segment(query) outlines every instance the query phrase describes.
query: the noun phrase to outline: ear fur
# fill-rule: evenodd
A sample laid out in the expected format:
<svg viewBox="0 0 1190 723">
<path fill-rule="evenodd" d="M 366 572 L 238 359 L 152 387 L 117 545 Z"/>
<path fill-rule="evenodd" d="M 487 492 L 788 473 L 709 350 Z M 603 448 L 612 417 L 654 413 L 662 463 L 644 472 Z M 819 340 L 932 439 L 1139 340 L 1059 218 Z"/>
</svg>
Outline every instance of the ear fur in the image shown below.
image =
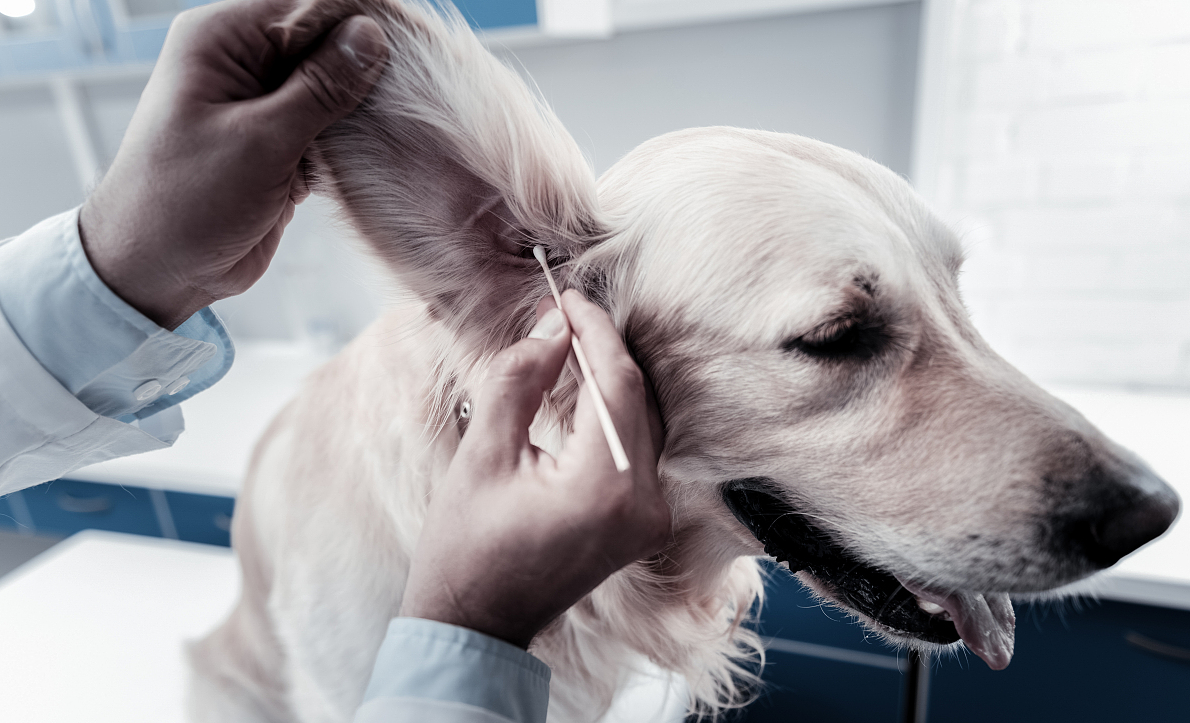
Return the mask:
<svg viewBox="0 0 1190 723">
<path fill-rule="evenodd" d="M 605 235 L 608 228 L 599 211 L 593 171 L 559 120 L 515 72 L 488 53 L 453 6 L 437 11 L 419 0 L 303 0 L 277 29 L 281 44 L 303 41 L 327 26 L 327 14 L 362 13 L 378 21 L 391 46 L 388 66 L 370 94 L 353 113 L 321 133 L 308 154 L 321 191 L 335 197 L 351 223 L 404 286 L 428 303 L 431 314 L 450 325 L 472 349 L 498 350 L 518 339 L 532 325 L 535 302 L 549 291 L 530 249 L 535 243 L 546 246 L 553 262 L 562 264 Z"/>
</svg>

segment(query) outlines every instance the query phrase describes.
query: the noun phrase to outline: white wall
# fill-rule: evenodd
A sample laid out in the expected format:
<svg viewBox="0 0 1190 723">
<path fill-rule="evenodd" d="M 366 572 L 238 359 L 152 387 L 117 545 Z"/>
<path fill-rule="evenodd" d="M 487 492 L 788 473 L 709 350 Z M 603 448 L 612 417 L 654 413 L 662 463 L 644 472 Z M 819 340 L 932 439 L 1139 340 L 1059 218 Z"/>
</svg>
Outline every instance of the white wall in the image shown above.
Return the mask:
<svg viewBox="0 0 1190 723">
<path fill-rule="evenodd" d="M 47 88 L 23 88 L 0 92 L 0 239 L 13 236 L 46 217 L 70 208 L 83 200 L 83 191 L 77 180 L 65 134 L 50 92 Z"/>
<path fill-rule="evenodd" d="M 728 124 L 809 135 L 862 152 L 905 174 L 909 166 L 918 26 L 918 3 L 896 4 L 684 27 L 624 32 L 609 39 L 516 49 L 516 55 L 601 171 L 640 142 L 661 133 L 699 125 Z M 253 290 L 218 304 L 235 338 L 307 338 L 331 346 L 352 337 L 379 311 L 387 290 L 381 278 L 352 248 L 351 235 L 333 221 L 330 206 L 315 199 L 301 207 L 270 270 Z M 63 130 L 46 91 L 0 89 L 0 237 L 15 234 L 42 218 L 82 201 L 82 190 L 71 163 Z M 90 124 L 102 164 L 110 162 L 143 87 L 143 79 L 86 84 Z"/>
<path fill-rule="evenodd" d="M 640 143 L 662 133 L 695 126 L 730 125 L 807 135 L 863 153 L 904 174 L 909 170 L 919 15 L 917 2 L 678 28 L 622 33 L 608 40 L 515 50 L 515 55 L 601 172 Z"/>
<path fill-rule="evenodd" d="M 924 183 L 944 213 L 966 228 L 971 254 L 964 280 L 965 294 L 979 326 L 994 347 L 1029 374 L 1048 382 L 1190 387 L 1190 3 L 1185 0 L 938 0 L 933 11 L 950 17 L 929 41 L 946 80 L 934 111 L 938 114 L 937 156 Z"/>
</svg>

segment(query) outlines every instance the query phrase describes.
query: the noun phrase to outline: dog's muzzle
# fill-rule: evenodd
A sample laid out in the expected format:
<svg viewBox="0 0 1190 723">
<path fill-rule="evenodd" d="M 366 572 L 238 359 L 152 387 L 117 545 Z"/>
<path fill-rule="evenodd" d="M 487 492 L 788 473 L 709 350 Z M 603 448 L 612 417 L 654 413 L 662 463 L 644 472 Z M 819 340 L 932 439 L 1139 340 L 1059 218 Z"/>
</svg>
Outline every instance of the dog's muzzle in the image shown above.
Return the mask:
<svg viewBox="0 0 1190 723">
<path fill-rule="evenodd" d="M 764 478 L 732 480 L 722 487 L 723 499 L 736 518 L 764 545 L 764 552 L 780 562 L 788 563 L 791 572 L 806 571 L 827 587 L 839 601 L 898 634 L 938 644 L 954 643 L 960 639 L 954 623 L 922 610 L 915 597 L 890 574 L 865 563 L 849 550 L 834 541 L 830 535 L 814 526 L 790 504 L 777 496 L 772 481 Z"/>
</svg>

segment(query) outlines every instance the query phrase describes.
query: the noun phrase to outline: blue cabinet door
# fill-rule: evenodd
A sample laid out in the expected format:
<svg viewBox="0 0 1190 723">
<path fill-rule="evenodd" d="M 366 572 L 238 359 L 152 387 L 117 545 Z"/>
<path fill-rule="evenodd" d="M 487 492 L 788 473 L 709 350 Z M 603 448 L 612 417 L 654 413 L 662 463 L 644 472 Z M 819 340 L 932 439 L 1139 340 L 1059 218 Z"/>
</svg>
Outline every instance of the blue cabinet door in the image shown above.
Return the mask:
<svg viewBox="0 0 1190 723">
<path fill-rule="evenodd" d="M 1169 723 L 1190 721 L 1190 612 L 1111 601 L 1019 606 L 1015 657 L 1005 671 L 993 672 L 972 655 L 941 661 L 934 666 L 928 721 L 935 723 L 958 721 L 965 723 L 1050 723 L 1069 720 L 1081 723 Z"/>
<path fill-rule="evenodd" d="M 178 538 L 182 540 L 222 546 L 230 546 L 230 528 L 234 505 L 234 498 L 168 491 L 165 494 L 176 530 Z"/>
<path fill-rule="evenodd" d="M 137 487 L 127 487 L 68 480 L 58 480 L 21 491 L 21 496 L 37 531 L 69 535 L 84 529 L 96 529 L 152 536 L 162 536 L 162 531 L 148 490 Z"/>
<path fill-rule="evenodd" d="M 231 544 L 229 535 L 235 500 L 231 497 L 153 490 L 136 487 L 67 480 L 56 480 L 0 498 L 0 528 L 65 536 L 87 529 L 98 529 L 150 536 L 178 538 L 186 541 L 225 546 Z"/>
<path fill-rule="evenodd" d="M 782 569 L 769 565 L 765 606 L 761 612 L 759 630 L 769 641 L 760 698 L 732 719 L 752 723 L 787 723 L 791 721 L 813 721 L 817 723 L 896 723 L 900 712 L 906 655 L 885 645 L 841 612 L 818 602 L 790 575 Z"/>
</svg>

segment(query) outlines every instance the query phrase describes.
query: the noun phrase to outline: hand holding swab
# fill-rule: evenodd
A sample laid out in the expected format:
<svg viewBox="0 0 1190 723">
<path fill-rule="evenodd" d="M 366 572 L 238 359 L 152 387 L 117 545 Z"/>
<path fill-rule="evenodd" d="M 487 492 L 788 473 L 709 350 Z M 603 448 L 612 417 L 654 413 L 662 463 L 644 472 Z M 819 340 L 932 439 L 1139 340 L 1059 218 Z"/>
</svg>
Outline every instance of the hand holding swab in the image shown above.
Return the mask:
<svg viewBox="0 0 1190 723">
<path fill-rule="evenodd" d="M 597 416 L 614 461 L 617 471 L 624 472 L 630 468 L 629 460 L 617 433 L 603 397 L 597 385 L 591 369 L 577 337 L 572 333 L 569 339 L 582 374 L 575 374 L 579 382 L 586 384 L 592 398 Z M 562 309 L 562 300 L 549 266 L 544 248 L 539 245 L 534 247 L 534 255 L 544 270 L 552 295 L 560 312 Z"/>
</svg>

